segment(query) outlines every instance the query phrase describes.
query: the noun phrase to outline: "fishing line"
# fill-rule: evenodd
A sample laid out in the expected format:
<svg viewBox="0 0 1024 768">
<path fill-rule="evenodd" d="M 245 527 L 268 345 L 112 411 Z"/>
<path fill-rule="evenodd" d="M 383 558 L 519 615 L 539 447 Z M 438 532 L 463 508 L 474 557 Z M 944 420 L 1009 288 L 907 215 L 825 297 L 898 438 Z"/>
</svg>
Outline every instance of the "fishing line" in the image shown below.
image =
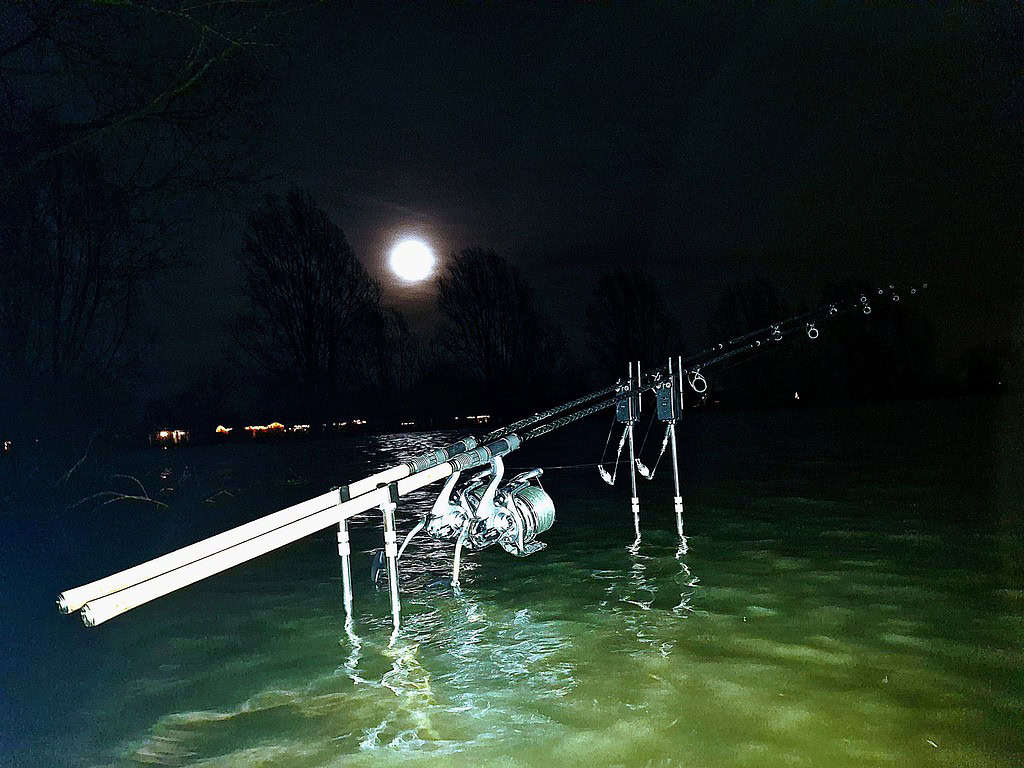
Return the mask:
<svg viewBox="0 0 1024 768">
<path fill-rule="evenodd" d="M 553 470 L 582 469 L 593 469 L 595 465 L 592 463 L 581 463 L 581 464 L 542 466 L 545 472 Z M 506 467 L 507 470 L 514 471 L 526 470 L 528 467 Z M 628 459 L 622 459 L 615 463 L 618 464 L 628 464 Z"/>
<path fill-rule="evenodd" d="M 536 413 L 488 433 L 480 441 L 485 444 L 527 427 L 533 426 L 552 417 L 595 399 L 616 392 L 617 385 L 612 385 L 599 390 L 592 392 L 560 405 Z"/>
<path fill-rule="evenodd" d="M 656 413 L 655 411 L 652 411 L 650 419 L 642 441 L 639 449 L 637 452 L 638 456 L 642 454 L 655 419 Z"/>
</svg>

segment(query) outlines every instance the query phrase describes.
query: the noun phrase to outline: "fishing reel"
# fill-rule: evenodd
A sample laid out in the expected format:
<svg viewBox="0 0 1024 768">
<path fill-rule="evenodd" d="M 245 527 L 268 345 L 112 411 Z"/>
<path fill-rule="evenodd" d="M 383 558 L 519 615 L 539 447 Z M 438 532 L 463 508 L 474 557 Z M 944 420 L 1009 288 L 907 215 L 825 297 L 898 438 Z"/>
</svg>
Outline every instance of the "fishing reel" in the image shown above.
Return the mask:
<svg viewBox="0 0 1024 768">
<path fill-rule="evenodd" d="M 462 548 L 481 550 L 496 544 L 516 557 L 524 557 L 544 549 L 546 544 L 537 540 L 538 536 L 551 528 L 555 518 L 554 502 L 538 480 L 544 471 L 538 468 L 517 475 L 503 485 L 504 467 L 500 455 L 491 459 L 487 469 L 472 476 L 461 490 L 454 490 L 462 472 L 455 472 L 448 479 L 428 514 L 408 535 L 399 553 L 399 558 L 413 536 L 421 529 L 436 540 L 455 542 L 452 586 L 458 586 Z"/>
<path fill-rule="evenodd" d="M 471 550 L 482 550 L 497 543 L 510 554 L 523 557 L 543 549 L 546 545 L 536 540 L 537 536 L 551 528 L 554 522 L 555 513 L 553 501 L 540 484 L 541 468 L 520 473 L 501 486 L 504 470 L 501 457 L 494 457 L 487 469 L 473 476 L 463 488 L 452 496 L 458 478 L 453 475 L 446 483 L 426 519 L 425 530 L 432 538 L 448 541 L 463 539 L 463 546 Z"/>
<path fill-rule="evenodd" d="M 471 508 L 475 505 L 477 519 L 470 527 L 467 539 L 475 549 L 481 549 L 496 543 L 509 553 L 518 557 L 524 557 L 546 548 L 546 544 L 537 540 L 538 535 L 550 529 L 554 523 L 555 513 L 553 501 L 541 485 L 539 479 L 544 470 L 538 468 L 518 474 L 496 491 L 489 509 L 485 509 L 486 488 L 481 492 L 482 485 L 467 488 L 463 496 Z"/>
</svg>

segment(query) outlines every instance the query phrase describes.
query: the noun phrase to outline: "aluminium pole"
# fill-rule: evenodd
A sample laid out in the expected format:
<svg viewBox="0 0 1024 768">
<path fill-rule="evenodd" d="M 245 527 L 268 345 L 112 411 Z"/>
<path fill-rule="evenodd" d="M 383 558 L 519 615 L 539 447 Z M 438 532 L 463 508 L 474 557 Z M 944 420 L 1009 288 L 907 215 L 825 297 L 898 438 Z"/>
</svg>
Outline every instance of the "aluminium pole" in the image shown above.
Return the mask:
<svg viewBox="0 0 1024 768">
<path fill-rule="evenodd" d="M 635 365 L 636 376 L 634 380 L 634 363 L 629 364 L 630 391 L 629 412 L 630 419 L 627 428 L 631 487 L 631 509 L 633 514 L 636 539 L 635 544 L 640 542 L 639 502 L 636 478 L 636 470 L 634 440 L 634 426 L 639 410 L 639 398 L 640 364 L 638 360 Z"/>
<path fill-rule="evenodd" d="M 351 545 L 348 527 L 348 521 L 343 519 L 339 522 L 338 539 L 338 548 L 342 564 L 343 600 L 347 619 L 351 619 L 352 615 L 353 600 L 351 566 Z"/>
<path fill-rule="evenodd" d="M 392 484 L 386 487 L 389 495 L 388 502 L 379 506 L 383 516 L 384 532 L 384 550 L 387 564 L 393 624 L 394 630 L 398 631 L 400 624 L 400 605 L 397 560 L 397 535 L 395 523 L 395 513 L 399 497 L 397 485 Z"/>
</svg>

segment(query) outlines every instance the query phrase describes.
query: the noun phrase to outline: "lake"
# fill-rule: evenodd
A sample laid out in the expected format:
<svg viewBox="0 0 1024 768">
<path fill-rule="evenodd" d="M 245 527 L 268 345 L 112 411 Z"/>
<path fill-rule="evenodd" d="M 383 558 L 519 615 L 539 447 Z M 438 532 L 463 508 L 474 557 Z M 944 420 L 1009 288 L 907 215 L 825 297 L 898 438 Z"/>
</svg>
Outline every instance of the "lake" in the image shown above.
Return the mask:
<svg viewBox="0 0 1024 768">
<path fill-rule="evenodd" d="M 680 425 L 686 541 L 676 537 L 668 460 L 640 490 L 643 540 L 634 544 L 625 466 L 614 489 L 601 482 L 594 467 L 609 425 L 605 415 L 530 444 L 506 459 L 509 468 L 552 467 L 542 478 L 558 510 L 545 550 L 521 560 L 496 547 L 464 556 L 461 593 L 450 589 L 451 545 L 416 539 L 401 564 L 403 628 L 392 643 L 388 597 L 369 582 L 370 557 L 382 540 L 380 514 L 361 515 L 353 524 L 355 621 L 346 628 L 334 529 L 327 530 L 90 629 L 52 609 L 56 593 L 321 492 L 456 436 L 446 432 L 141 450 L 113 458 L 108 472 L 132 474 L 169 507 L 123 503 L 64 511 L 26 509 L 2 547 L 8 653 L 4 669 L 2 760 L 16 766 L 342 766 L 385 765 L 528 766 L 1021 766 L 1024 762 L 1024 551 L 1019 477 L 1020 417 L 1007 403 L 939 401 L 828 409 L 693 413 Z M 397 513 L 403 535 L 437 494 L 433 486 L 403 500 Z M 655 423 L 643 454 L 649 464 L 660 446 L 662 429 Z"/>
</svg>

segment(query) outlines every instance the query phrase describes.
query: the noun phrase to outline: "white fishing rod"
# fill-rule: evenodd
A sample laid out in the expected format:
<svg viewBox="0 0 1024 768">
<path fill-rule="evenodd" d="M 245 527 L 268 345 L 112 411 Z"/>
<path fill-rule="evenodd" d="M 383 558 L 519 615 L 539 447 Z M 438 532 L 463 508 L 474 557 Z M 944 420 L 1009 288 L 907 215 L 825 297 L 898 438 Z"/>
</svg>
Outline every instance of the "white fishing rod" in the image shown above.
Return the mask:
<svg viewBox="0 0 1024 768">
<path fill-rule="evenodd" d="M 500 466 L 503 456 L 518 448 L 524 440 L 547 432 L 533 430 L 522 437 L 512 434 L 460 453 L 441 463 L 432 463 L 442 452 L 467 443 L 466 439 L 449 447 L 423 454 L 407 464 L 428 466 L 354 497 L 345 498 L 342 487 L 254 522 L 266 529 L 275 518 L 279 525 L 238 543 L 168 570 L 164 570 L 171 553 L 94 583 L 116 583 L 115 577 L 122 576 L 120 582 L 136 578 L 139 573 L 150 572 L 153 576 L 88 599 L 80 608 L 85 626 L 95 626 L 139 606 L 334 525 L 339 525 L 339 554 L 342 558 L 345 606 L 350 615 L 352 603 L 350 553 L 346 521 L 357 515 L 378 507 L 383 514 L 385 530 L 384 540 L 389 572 L 394 626 L 399 627 L 399 608 L 397 566 L 398 557 L 394 517 L 395 507 L 401 497 L 440 480 L 459 476 L 463 471 L 487 464 Z M 516 479 L 515 499 L 532 511 L 528 504 L 546 501 L 551 515 L 545 520 L 519 517 L 507 521 L 506 538 L 513 538 L 530 553 L 543 547 L 535 541 L 537 534 L 549 528 L 554 519 L 553 506 L 544 492 L 539 493 L 525 474 Z M 559 427 L 614 404 L 613 399 L 558 419 Z M 240 529 L 232 530 L 190 546 L 192 552 L 229 540 L 222 537 Z M 498 537 L 490 538 L 485 545 L 475 536 L 469 540 L 469 548 L 482 548 L 496 542 Z M 87 586 L 62 593 L 63 604 L 72 605 L 66 598 L 70 592 L 79 600 Z M 546 420 L 551 412 L 545 412 L 516 423 Z M 293 519 L 283 523 L 282 513 Z M 563 412 L 567 409 L 560 407 L 552 411 Z"/>
<path fill-rule="evenodd" d="M 485 435 L 481 441 L 470 435 L 446 447 L 432 449 L 394 466 L 329 492 L 179 549 L 157 558 L 61 593 L 57 599 L 58 610 L 64 614 L 76 611 L 89 602 L 234 547 L 333 506 L 336 499 L 345 502 L 374 490 L 380 486 L 398 481 L 441 464 L 455 456 L 471 451 L 481 443 L 488 444 L 519 429 L 536 424 L 610 392 L 614 388 L 606 388 L 588 394 L 567 403 L 539 412 Z"/>
<path fill-rule="evenodd" d="M 281 547 L 374 508 L 393 514 L 393 506 L 402 496 L 456 473 L 482 465 L 517 448 L 521 441 L 517 436 L 511 435 L 498 441 L 459 454 L 446 461 L 347 500 L 342 501 L 340 489 L 336 489 L 288 510 L 305 506 L 305 516 L 230 547 L 104 595 L 92 598 L 81 607 L 83 622 L 88 626 L 95 626 L 138 606 Z M 140 569 L 156 561 L 136 566 Z"/>
<path fill-rule="evenodd" d="M 438 465 L 457 455 L 463 454 L 477 447 L 477 440 L 470 436 L 446 447 L 431 450 L 404 462 L 342 487 L 171 552 L 157 558 L 61 593 L 57 599 L 57 607 L 63 614 L 77 611 L 88 602 L 147 580 L 235 546 L 336 505 L 340 501 L 359 496 L 375 489 Z"/>
<path fill-rule="evenodd" d="M 343 556 L 346 606 L 351 606 L 350 545 L 345 521 L 361 512 L 397 501 L 381 496 L 381 487 L 395 487 L 400 496 L 451 475 L 487 462 L 493 456 L 501 456 L 519 445 L 518 437 L 513 434 L 478 448 L 476 438 L 467 437 L 449 446 L 432 450 L 363 479 L 98 580 L 63 592 L 57 599 L 58 609 L 65 614 L 82 609 L 82 617 L 87 626 L 94 626 L 139 605 L 278 548 L 334 524 L 339 524 L 339 554 Z M 490 434 L 485 437 L 507 433 L 510 428 L 538 423 L 607 392 L 601 390 L 557 407 L 540 412 Z M 387 538 L 394 538 L 393 511 L 385 518 Z"/>
</svg>

